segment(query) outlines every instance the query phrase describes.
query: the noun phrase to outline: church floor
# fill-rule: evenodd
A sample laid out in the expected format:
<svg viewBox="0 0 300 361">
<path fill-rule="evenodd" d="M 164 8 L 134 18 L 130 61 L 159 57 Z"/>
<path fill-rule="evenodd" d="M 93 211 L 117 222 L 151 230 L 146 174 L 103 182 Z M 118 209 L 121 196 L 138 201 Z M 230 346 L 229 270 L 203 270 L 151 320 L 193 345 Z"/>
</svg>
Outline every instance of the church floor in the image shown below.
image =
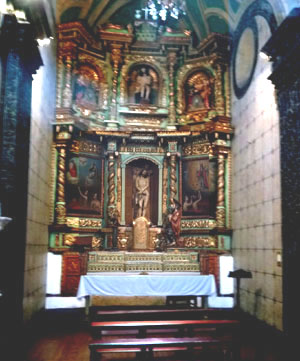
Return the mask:
<svg viewBox="0 0 300 361">
<path fill-rule="evenodd" d="M 48 310 L 39 315 L 31 332 L 27 332 L 26 351 L 26 356 L 23 361 L 89 361 L 89 352 L 88 345 L 92 338 L 90 334 L 89 324 L 85 321 L 83 309 L 66 309 L 62 310 Z M 281 343 L 274 335 L 266 333 L 266 330 L 261 330 L 251 320 L 242 319 L 242 338 L 240 355 L 240 359 L 234 361 L 286 361 L 282 354 L 283 347 Z M 167 358 L 163 360 L 169 361 Z M 263 342 L 259 345 L 263 339 Z"/>
</svg>

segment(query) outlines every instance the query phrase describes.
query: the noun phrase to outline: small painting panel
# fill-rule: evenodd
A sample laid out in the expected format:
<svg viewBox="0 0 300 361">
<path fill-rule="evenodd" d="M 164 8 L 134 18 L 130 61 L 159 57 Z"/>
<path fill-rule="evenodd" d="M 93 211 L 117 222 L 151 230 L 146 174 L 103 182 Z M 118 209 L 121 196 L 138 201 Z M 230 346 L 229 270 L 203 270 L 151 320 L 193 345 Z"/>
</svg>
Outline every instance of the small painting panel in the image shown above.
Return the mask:
<svg viewBox="0 0 300 361">
<path fill-rule="evenodd" d="M 217 178 L 216 167 L 216 163 L 208 158 L 196 158 L 184 159 L 182 162 L 182 189 L 181 194 L 182 212 L 182 216 L 187 218 L 210 217 L 215 217 L 216 205 L 216 182 Z"/>
<path fill-rule="evenodd" d="M 66 184 L 66 203 L 67 213 L 70 215 L 81 215 L 95 217 L 102 217 L 103 201 L 103 168 L 102 159 L 83 154 L 79 154 L 71 153 L 67 161 Z"/>
</svg>

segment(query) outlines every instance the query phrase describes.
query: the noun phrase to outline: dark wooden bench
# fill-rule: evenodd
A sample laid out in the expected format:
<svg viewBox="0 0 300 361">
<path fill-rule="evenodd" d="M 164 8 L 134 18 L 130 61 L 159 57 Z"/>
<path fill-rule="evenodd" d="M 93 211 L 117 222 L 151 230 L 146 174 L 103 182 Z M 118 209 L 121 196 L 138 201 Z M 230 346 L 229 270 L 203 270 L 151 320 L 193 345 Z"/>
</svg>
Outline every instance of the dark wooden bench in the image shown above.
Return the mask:
<svg viewBox="0 0 300 361">
<path fill-rule="evenodd" d="M 225 329 L 226 329 L 238 326 L 241 323 L 237 320 L 210 320 L 206 319 L 204 320 L 165 320 L 157 321 L 159 320 L 145 321 L 97 321 L 91 322 L 91 328 L 93 337 L 101 336 L 103 331 L 107 331 L 110 330 L 114 331 L 119 330 L 125 330 L 126 332 L 130 332 L 135 331 L 139 338 L 145 338 L 147 335 L 147 331 L 155 329 L 159 331 L 166 329 L 176 331 L 179 337 L 186 335 L 192 336 L 196 329 L 211 329 L 216 330 L 216 333 L 219 333 Z"/>
<path fill-rule="evenodd" d="M 95 340 L 89 344 L 90 354 L 90 361 L 95 361 L 100 360 L 102 355 L 106 353 L 125 353 L 132 352 L 136 354 L 137 359 L 145 361 L 146 360 L 153 360 L 155 352 L 159 351 L 178 352 L 185 352 L 188 360 L 193 360 L 194 356 L 194 351 L 199 349 L 203 352 L 208 352 L 210 349 L 218 352 L 223 361 L 231 353 L 227 353 L 228 348 L 232 347 L 227 342 L 220 338 L 208 336 L 203 336 L 201 337 L 167 338 L 134 338 Z"/>
</svg>

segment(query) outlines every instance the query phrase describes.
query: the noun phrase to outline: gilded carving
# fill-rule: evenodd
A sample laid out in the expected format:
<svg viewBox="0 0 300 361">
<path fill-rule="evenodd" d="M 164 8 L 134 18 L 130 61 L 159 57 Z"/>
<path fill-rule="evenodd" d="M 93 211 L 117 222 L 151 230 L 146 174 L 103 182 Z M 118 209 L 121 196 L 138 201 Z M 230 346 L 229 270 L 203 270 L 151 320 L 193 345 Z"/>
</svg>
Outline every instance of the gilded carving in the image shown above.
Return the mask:
<svg viewBox="0 0 300 361">
<path fill-rule="evenodd" d="M 91 219 L 87 219 L 81 218 L 79 220 L 79 227 L 82 228 L 101 228 L 102 226 L 102 220 Z"/>
<path fill-rule="evenodd" d="M 225 227 L 225 219 L 226 221 L 225 208 L 223 207 L 219 207 L 217 206 L 216 212 L 216 216 L 217 226 L 220 227 Z"/>
<path fill-rule="evenodd" d="M 137 217 L 133 223 L 133 231 L 134 241 L 133 247 L 136 249 L 146 249 L 148 248 L 148 244 L 149 230 L 150 222 L 144 217 Z"/>
<path fill-rule="evenodd" d="M 193 236 L 189 237 L 184 237 L 184 241 L 185 247 L 190 248 L 196 248 L 194 247 L 201 248 L 217 248 L 218 243 L 217 242 L 217 238 L 215 237 L 204 237 Z"/>
<path fill-rule="evenodd" d="M 66 222 L 67 226 L 73 228 L 101 228 L 102 226 L 102 220 L 96 219 L 89 219 L 73 217 L 67 217 Z"/>
<path fill-rule="evenodd" d="M 111 53 L 111 57 L 113 64 L 113 73 L 112 94 L 112 98 L 111 103 L 112 101 L 111 114 L 111 118 L 116 120 L 117 118 L 117 89 L 119 70 L 119 65 L 122 59 L 121 46 L 122 45 L 117 44 L 113 44 L 113 48 Z"/>
<path fill-rule="evenodd" d="M 183 146 L 182 150 L 183 154 L 187 156 L 190 155 L 209 154 L 211 154 L 212 146 L 208 143 L 193 143 L 186 146 Z"/>
<path fill-rule="evenodd" d="M 100 248 L 102 243 L 102 238 L 98 237 L 94 237 L 96 236 L 92 237 L 92 249 L 94 249 L 95 250 Z"/>
<path fill-rule="evenodd" d="M 129 152 L 136 153 L 164 153 L 164 149 L 161 147 L 157 147 L 133 146 L 121 146 L 120 148 L 120 152 L 131 153 Z"/>
<path fill-rule="evenodd" d="M 53 144 L 51 148 L 51 172 L 50 185 L 49 200 L 50 207 L 49 222 L 52 223 L 54 222 L 54 215 L 55 195 L 56 175 L 56 153 L 57 153 L 55 144 Z"/>
<path fill-rule="evenodd" d="M 63 62 L 63 58 L 60 54 L 57 58 L 57 74 L 56 99 L 56 107 L 61 107 L 62 105 L 62 92 L 63 76 L 64 66 Z"/>
<path fill-rule="evenodd" d="M 171 52 L 168 54 L 169 74 L 169 124 L 174 124 L 176 121 L 176 117 L 175 98 L 174 79 L 174 69 L 176 62 L 176 52 Z"/>
<path fill-rule="evenodd" d="M 72 143 L 70 150 L 72 152 L 77 153 L 81 152 L 93 154 L 97 154 L 97 155 L 101 153 L 101 145 L 98 144 L 94 142 L 91 142 L 83 140 L 77 141 L 79 140 L 74 140 Z"/>
<path fill-rule="evenodd" d="M 108 158 L 108 206 L 113 206 L 115 202 L 115 166 L 114 155 L 111 153 Z"/>
<path fill-rule="evenodd" d="M 225 115 L 225 105 L 223 93 L 223 73 L 222 68 L 220 64 L 216 64 L 216 72 L 215 87 L 216 105 L 216 109 L 219 115 Z"/>
<path fill-rule="evenodd" d="M 181 227 L 184 229 L 189 229 L 202 228 L 211 229 L 216 227 L 216 222 L 215 220 L 201 219 L 199 220 L 182 220 L 181 223 Z"/>
<path fill-rule="evenodd" d="M 118 237 L 118 243 L 119 249 L 124 250 L 126 250 L 128 246 L 128 237 Z"/>
<path fill-rule="evenodd" d="M 163 186 L 162 203 L 162 212 L 163 214 L 167 214 L 167 195 L 168 177 L 168 168 L 167 161 L 165 158 L 163 166 Z"/>
<path fill-rule="evenodd" d="M 58 164 L 57 185 L 57 194 L 56 211 L 56 215 L 57 223 L 60 224 L 64 224 L 65 222 L 66 211 L 65 194 L 65 177 L 66 155 L 66 148 L 65 150 L 66 145 L 59 145 L 58 150 Z"/>
<path fill-rule="evenodd" d="M 76 241 L 76 237 L 72 234 L 64 234 L 64 244 L 68 246 L 72 246 Z"/>
<path fill-rule="evenodd" d="M 57 202 L 56 205 L 56 209 L 55 207 L 56 213 L 56 220 L 57 224 L 65 224 L 66 210 L 66 203 L 64 202 Z"/>
<path fill-rule="evenodd" d="M 218 227 L 224 227 L 225 225 L 225 191 L 224 187 L 225 185 L 224 176 L 225 172 L 224 168 L 224 162 L 225 162 L 223 154 L 218 154 L 218 169 L 217 190 L 217 204 L 216 219 Z"/>
<path fill-rule="evenodd" d="M 129 117 L 126 116 L 125 120 L 127 125 L 136 126 L 153 127 L 157 127 L 159 128 L 161 124 L 165 119 L 161 119 L 161 117 L 157 118 L 153 117 L 137 117 L 139 116 L 131 117 L 133 116 Z"/>
<path fill-rule="evenodd" d="M 68 56 L 65 61 L 66 66 L 65 64 L 66 69 L 65 74 L 65 85 L 63 93 L 63 106 L 66 108 L 71 107 L 72 101 L 72 72 L 73 62 L 72 58 Z"/>
<path fill-rule="evenodd" d="M 231 208 L 232 208 L 231 202 L 232 196 L 232 177 L 231 179 L 232 171 L 232 153 L 230 152 L 228 152 L 227 159 L 227 173 L 228 175 L 227 180 L 228 184 L 227 189 L 227 196 L 228 194 L 227 205 L 227 227 L 230 228 L 232 227 Z"/>
<path fill-rule="evenodd" d="M 229 117 L 231 116 L 231 100 L 230 83 L 229 70 L 227 66 L 225 73 L 225 90 L 226 104 L 225 102 L 226 110 L 226 116 Z"/>
<path fill-rule="evenodd" d="M 174 204 L 174 199 L 176 198 L 177 192 L 177 184 L 176 165 L 176 155 L 171 155 L 170 160 L 170 203 L 173 204 Z"/>
<path fill-rule="evenodd" d="M 122 197 L 122 177 L 121 166 L 121 162 L 120 157 L 117 162 L 117 206 L 117 211 L 119 215 L 121 215 Z"/>
</svg>

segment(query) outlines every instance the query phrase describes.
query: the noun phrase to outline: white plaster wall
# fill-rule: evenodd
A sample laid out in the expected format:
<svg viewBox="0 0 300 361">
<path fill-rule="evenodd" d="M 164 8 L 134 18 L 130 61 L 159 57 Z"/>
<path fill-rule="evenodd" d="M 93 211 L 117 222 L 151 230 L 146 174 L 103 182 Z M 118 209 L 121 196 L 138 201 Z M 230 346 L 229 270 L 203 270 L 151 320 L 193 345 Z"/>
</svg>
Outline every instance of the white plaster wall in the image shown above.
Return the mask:
<svg viewBox="0 0 300 361">
<path fill-rule="evenodd" d="M 55 119 L 55 108 L 56 58 L 55 45 L 52 40 L 51 45 L 40 47 L 40 51 L 44 64 L 33 77 L 31 130 L 29 172 L 28 201 L 27 232 L 27 238 L 25 259 L 24 282 L 24 298 L 23 302 L 24 314 L 24 322 L 28 321 L 34 313 L 44 307 L 45 303 L 46 290 L 48 239 L 48 232 L 50 205 L 50 201 L 49 197 L 50 191 L 51 149 L 52 139 L 52 131 L 51 124 Z"/>
<path fill-rule="evenodd" d="M 273 326 L 282 330 L 282 268 L 277 265 L 277 253 L 282 251 L 281 236 L 281 201 L 280 178 L 280 150 L 279 117 L 273 84 L 267 79 L 271 72 L 271 63 L 258 57 L 257 64 L 253 80 L 247 92 L 241 99 L 237 99 L 232 91 L 232 119 L 235 130 L 235 136 L 233 142 L 233 187 L 232 191 L 233 219 L 233 253 L 235 265 L 235 269 L 242 268 L 252 272 L 253 278 L 241 280 L 241 305 L 242 309 Z M 271 35 L 268 25 L 264 18 L 256 17 L 259 30 L 259 49 L 263 46 Z"/>
</svg>

